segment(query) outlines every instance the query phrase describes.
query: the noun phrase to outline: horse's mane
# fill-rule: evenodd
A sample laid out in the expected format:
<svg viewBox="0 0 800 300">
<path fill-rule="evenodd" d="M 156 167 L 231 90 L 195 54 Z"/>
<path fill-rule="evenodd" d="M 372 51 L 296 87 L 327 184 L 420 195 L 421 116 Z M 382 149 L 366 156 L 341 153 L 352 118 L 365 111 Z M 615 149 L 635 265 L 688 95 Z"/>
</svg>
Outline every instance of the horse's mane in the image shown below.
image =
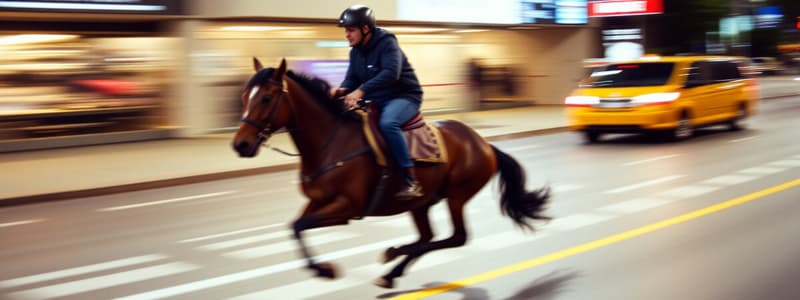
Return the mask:
<svg viewBox="0 0 800 300">
<path fill-rule="evenodd" d="M 306 91 L 311 95 L 313 99 L 335 116 L 347 119 L 346 109 L 343 101 L 330 97 L 329 92 L 331 87 L 328 82 L 320 78 L 305 74 L 294 72 L 290 70 L 285 74 L 297 83 Z M 245 89 L 249 89 L 256 85 L 261 84 L 271 78 L 276 68 L 265 68 L 260 70 L 251 78 Z"/>
</svg>

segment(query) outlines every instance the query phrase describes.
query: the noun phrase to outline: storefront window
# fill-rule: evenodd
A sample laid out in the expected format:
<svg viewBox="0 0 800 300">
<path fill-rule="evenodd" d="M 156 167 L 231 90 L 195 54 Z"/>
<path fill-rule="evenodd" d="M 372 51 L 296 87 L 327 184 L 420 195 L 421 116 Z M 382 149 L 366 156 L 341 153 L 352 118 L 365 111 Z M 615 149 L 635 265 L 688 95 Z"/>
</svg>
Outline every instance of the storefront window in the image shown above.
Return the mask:
<svg viewBox="0 0 800 300">
<path fill-rule="evenodd" d="M 164 124 L 162 107 L 170 62 L 167 58 L 170 45 L 170 38 L 154 37 L 102 37 L 74 34 L 2 34 L 0 38 L 0 129 L 0 141 L 7 141 L 153 129 Z"/>
</svg>

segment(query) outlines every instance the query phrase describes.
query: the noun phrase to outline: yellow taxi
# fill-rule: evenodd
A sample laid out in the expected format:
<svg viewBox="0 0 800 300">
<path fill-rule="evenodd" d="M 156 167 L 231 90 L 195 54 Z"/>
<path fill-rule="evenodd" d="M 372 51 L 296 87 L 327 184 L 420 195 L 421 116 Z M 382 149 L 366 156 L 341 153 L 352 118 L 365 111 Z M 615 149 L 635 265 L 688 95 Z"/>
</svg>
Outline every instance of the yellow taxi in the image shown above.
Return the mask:
<svg viewBox="0 0 800 300">
<path fill-rule="evenodd" d="M 657 133 L 673 140 L 681 140 L 691 137 L 695 128 L 726 123 L 733 131 L 744 127 L 743 119 L 755 113 L 759 97 L 759 87 L 756 79 L 749 78 L 740 71 L 740 64 L 743 60 L 739 57 L 709 56 L 679 56 L 675 57 L 645 57 L 635 60 L 613 63 L 592 70 L 591 74 L 583 79 L 579 87 L 564 99 L 571 130 L 582 132 L 587 142 L 597 142 L 603 133 Z"/>
</svg>

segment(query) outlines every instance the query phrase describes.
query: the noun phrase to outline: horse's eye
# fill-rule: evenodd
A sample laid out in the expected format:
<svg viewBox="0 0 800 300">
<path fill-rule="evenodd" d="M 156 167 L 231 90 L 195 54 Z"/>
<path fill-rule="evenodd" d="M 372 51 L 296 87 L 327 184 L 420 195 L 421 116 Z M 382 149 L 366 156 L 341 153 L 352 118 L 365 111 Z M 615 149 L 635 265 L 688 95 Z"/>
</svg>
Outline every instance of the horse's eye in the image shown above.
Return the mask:
<svg viewBox="0 0 800 300">
<path fill-rule="evenodd" d="M 271 101 L 272 97 L 271 95 L 266 95 L 262 97 L 262 102 L 267 102 Z"/>
</svg>

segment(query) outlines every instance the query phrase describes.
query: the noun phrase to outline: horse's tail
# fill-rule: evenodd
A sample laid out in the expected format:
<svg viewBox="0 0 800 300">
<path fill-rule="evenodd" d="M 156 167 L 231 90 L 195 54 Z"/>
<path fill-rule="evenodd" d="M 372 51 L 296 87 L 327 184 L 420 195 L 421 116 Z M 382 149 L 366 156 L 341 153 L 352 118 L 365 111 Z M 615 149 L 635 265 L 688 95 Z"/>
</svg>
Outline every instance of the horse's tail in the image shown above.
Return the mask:
<svg viewBox="0 0 800 300">
<path fill-rule="evenodd" d="M 533 230 L 533 226 L 528 223 L 529 220 L 548 220 L 551 218 L 541 214 L 544 210 L 550 196 L 550 191 L 549 187 L 544 187 L 530 192 L 525 190 L 525 172 L 517 161 L 511 156 L 492 146 L 497 161 L 498 167 L 501 198 L 501 206 L 503 213 L 511 218 L 520 227 Z"/>
</svg>

